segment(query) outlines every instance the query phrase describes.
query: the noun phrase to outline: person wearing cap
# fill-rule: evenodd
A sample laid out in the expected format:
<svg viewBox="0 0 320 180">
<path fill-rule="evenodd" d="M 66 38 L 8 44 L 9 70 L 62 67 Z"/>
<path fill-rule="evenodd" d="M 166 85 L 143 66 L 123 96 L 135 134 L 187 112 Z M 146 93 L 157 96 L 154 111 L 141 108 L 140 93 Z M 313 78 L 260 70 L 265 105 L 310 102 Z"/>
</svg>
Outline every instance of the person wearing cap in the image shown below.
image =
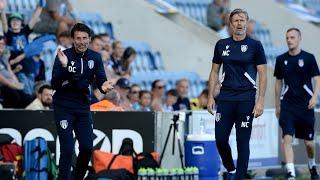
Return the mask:
<svg viewBox="0 0 320 180">
<path fill-rule="evenodd" d="M 63 51 L 59 48 L 53 67 L 51 84 L 55 92 L 53 95 L 53 101 L 54 117 L 59 138 L 60 144 L 59 175 L 58 179 L 65 180 L 72 180 L 70 179 L 82 180 L 85 175 L 92 154 L 93 144 L 93 122 L 90 107 L 91 100 L 90 96 L 91 92 L 91 86 L 95 80 L 98 89 L 104 94 L 113 89 L 113 84 L 107 80 L 100 53 L 88 49 L 92 31 L 86 24 L 78 23 L 71 29 L 71 36 L 73 39 L 73 47 L 67 49 Z M 75 169 L 75 177 L 71 178 L 71 172 L 72 156 L 74 152 L 74 147 L 73 130 L 79 143 L 79 153 Z"/>
<path fill-rule="evenodd" d="M 120 95 L 120 106 L 126 111 L 131 111 L 132 109 L 132 105 L 129 100 L 128 97 L 128 96 L 130 89 L 130 81 L 128 79 L 124 78 L 121 78 L 116 82 L 115 89 Z"/>
<path fill-rule="evenodd" d="M 24 26 L 23 23 L 23 16 L 19 13 L 15 12 L 10 14 L 8 21 L 4 10 L 6 6 L 5 2 L 0 4 L 1 18 L 2 24 L 4 35 L 5 35 L 7 44 L 10 48 L 11 55 L 9 59 L 9 62 L 12 68 L 17 72 L 17 76 L 19 80 L 25 84 L 24 92 L 31 95 L 33 94 L 34 78 L 34 64 L 32 58 L 27 58 L 23 52 L 24 48 L 28 43 L 28 37 L 32 32 L 32 30 L 35 24 L 39 19 L 40 14 L 42 10 L 42 7 L 38 6 L 28 24 Z"/>
</svg>

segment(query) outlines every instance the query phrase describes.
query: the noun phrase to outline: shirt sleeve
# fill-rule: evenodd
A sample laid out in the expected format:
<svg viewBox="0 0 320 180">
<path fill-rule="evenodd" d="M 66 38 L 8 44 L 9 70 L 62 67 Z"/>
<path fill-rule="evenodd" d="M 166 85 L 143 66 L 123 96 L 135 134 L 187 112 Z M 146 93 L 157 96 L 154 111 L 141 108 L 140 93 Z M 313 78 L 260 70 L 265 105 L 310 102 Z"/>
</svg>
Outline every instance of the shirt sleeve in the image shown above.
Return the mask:
<svg viewBox="0 0 320 180">
<path fill-rule="evenodd" d="M 256 46 L 255 59 L 256 65 L 260 65 L 265 64 L 267 63 L 265 54 L 264 49 L 260 41 L 259 40 Z"/>
<path fill-rule="evenodd" d="M 25 26 L 24 27 L 22 31 L 26 36 L 30 36 L 28 35 L 31 34 L 33 32 L 32 29 L 31 30 L 28 24 Z"/>
<path fill-rule="evenodd" d="M 218 41 L 215 46 L 214 51 L 214 55 L 212 61 L 212 63 L 218 64 L 222 64 L 222 60 L 220 55 L 219 52 L 219 42 L 221 41 Z"/>
<path fill-rule="evenodd" d="M 313 54 L 311 57 L 311 66 L 310 73 L 312 77 L 320 75 L 318 66 L 315 58 Z"/>
<path fill-rule="evenodd" d="M 96 79 L 97 87 L 101 93 L 105 94 L 106 92 L 103 91 L 102 88 L 101 88 L 104 82 L 107 81 L 106 73 L 105 72 L 102 59 L 100 55 L 97 55 L 96 58 L 97 67 L 96 68 L 95 75 Z"/>
<path fill-rule="evenodd" d="M 280 62 L 281 60 L 279 56 L 276 58 L 276 62 L 274 70 L 274 76 L 278 79 L 283 79 L 283 71 L 281 70 L 281 66 Z"/>
</svg>

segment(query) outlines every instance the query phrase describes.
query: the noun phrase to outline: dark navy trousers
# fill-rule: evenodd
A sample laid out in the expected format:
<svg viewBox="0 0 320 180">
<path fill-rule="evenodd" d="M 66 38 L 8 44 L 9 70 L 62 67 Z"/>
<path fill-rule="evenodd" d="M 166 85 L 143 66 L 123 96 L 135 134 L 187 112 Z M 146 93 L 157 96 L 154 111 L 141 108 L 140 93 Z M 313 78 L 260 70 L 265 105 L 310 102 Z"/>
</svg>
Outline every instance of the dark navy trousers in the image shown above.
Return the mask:
<svg viewBox="0 0 320 180">
<path fill-rule="evenodd" d="M 247 171 L 250 152 L 249 145 L 250 136 L 251 136 L 253 116 L 253 110 L 255 103 L 254 101 L 225 101 L 217 100 L 217 111 L 215 121 L 215 135 L 217 147 L 223 163 L 224 167 L 230 172 L 236 169 L 236 180 L 243 180 Z M 229 138 L 232 128 L 235 123 L 236 130 L 237 152 L 238 152 L 237 167 L 235 168 L 229 143 Z"/>
<path fill-rule="evenodd" d="M 54 106 L 54 117 L 59 137 L 60 145 L 59 173 L 59 180 L 69 180 L 73 179 L 77 180 L 82 180 L 85 174 L 92 154 L 93 144 L 93 131 L 92 116 L 90 110 L 82 110 L 70 109 Z M 75 136 L 79 143 L 79 156 L 78 154 L 75 170 L 75 176 L 76 177 L 72 178 L 71 172 L 72 158 L 74 151 L 74 141 L 73 132 L 74 130 Z"/>
</svg>

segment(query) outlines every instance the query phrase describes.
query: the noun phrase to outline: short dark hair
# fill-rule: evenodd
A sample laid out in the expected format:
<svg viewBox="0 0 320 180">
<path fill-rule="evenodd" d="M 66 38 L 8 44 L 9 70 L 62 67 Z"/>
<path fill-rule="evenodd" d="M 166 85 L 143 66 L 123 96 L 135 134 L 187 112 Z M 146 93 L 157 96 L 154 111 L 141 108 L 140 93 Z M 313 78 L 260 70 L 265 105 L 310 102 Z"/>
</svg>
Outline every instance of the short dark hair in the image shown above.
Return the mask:
<svg viewBox="0 0 320 180">
<path fill-rule="evenodd" d="M 38 93 L 41 94 L 44 90 L 45 89 L 53 90 L 52 89 L 52 87 L 50 85 L 46 84 L 43 85 L 39 88 Z"/>
<path fill-rule="evenodd" d="M 232 17 L 237 14 L 245 14 L 247 22 L 249 19 L 249 17 L 247 11 L 243 10 L 244 9 L 236 8 L 238 9 L 234 9 L 230 14 L 229 19 L 230 24 L 232 21 Z"/>
<path fill-rule="evenodd" d="M 117 40 L 113 42 L 112 45 L 112 49 L 116 49 L 115 48 L 117 44 L 121 44 L 121 41 Z"/>
<path fill-rule="evenodd" d="M 148 94 L 152 95 L 150 91 L 145 90 L 141 90 L 139 93 L 139 99 L 141 99 L 144 94 Z"/>
<path fill-rule="evenodd" d="M 287 33 L 291 31 L 295 31 L 298 32 L 298 33 L 301 38 L 301 32 L 298 28 L 294 27 L 290 28 L 285 32 Z"/>
<path fill-rule="evenodd" d="M 71 36 L 73 39 L 75 32 L 79 31 L 82 32 L 86 32 L 89 36 L 90 38 L 92 35 L 93 34 L 91 29 L 86 25 L 82 23 L 78 23 L 74 25 L 71 31 Z"/>
<path fill-rule="evenodd" d="M 207 97 L 208 97 L 208 89 L 204 89 L 201 93 L 200 96 L 203 95 Z"/>
<path fill-rule="evenodd" d="M 64 31 L 62 32 L 57 36 L 60 37 L 70 37 L 70 32 L 68 31 Z"/>
<path fill-rule="evenodd" d="M 176 97 L 178 97 L 178 93 L 175 89 L 171 89 L 166 92 L 166 96 L 170 95 Z"/>
<path fill-rule="evenodd" d="M 101 36 L 99 35 L 92 35 L 91 40 L 91 42 L 95 40 L 96 39 L 101 39 Z"/>
<path fill-rule="evenodd" d="M 105 36 L 109 37 L 111 36 L 107 33 L 100 33 L 99 36 L 102 37 L 100 36 Z"/>
<path fill-rule="evenodd" d="M 154 80 L 151 85 L 151 88 L 152 90 L 155 89 L 157 83 L 163 81 L 160 79 L 156 79 L 158 80 Z"/>
</svg>

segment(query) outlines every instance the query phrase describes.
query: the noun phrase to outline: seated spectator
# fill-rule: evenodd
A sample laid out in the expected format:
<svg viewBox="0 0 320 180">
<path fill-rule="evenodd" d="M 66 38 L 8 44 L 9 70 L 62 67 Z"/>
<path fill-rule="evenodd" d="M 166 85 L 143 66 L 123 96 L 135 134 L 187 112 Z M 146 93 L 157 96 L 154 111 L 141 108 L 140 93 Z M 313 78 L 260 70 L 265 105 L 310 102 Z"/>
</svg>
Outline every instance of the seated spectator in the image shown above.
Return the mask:
<svg viewBox="0 0 320 180">
<path fill-rule="evenodd" d="M 26 107 L 27 110 L 49 110 L 51 108 L 52 104 L 52 95 L 53 91 L 51 86 L 49 85 L 42 85 L 39 89 L 37 93 L 37 97 L 35 98 L 33 102 Z"/>
<path fill-rule="evenodd" d="M 178 93 L 178 97 L 177 101 L 173 106 L 174 111 L 182 110 L 182 111 L 186 110 L 190 110 L 191 109 L 190 104 L 190 102 L 187 96 L 188 94 L 188 90 L 189 84 L 187 79 L 181 79 L 176 82 L 176 89 Z"/>
<path fill-rule="evenodd" d="M 121 77 L 129 79 L 131 78 L 131 73 L 132 71 L 130 65 L 135 59 L 137 54 L 135 50 L 131 47 L 129 47 L 125 49 L 121 58 L 117 63 L 118 64 L 112 63 L 112 60 L 110 60 L 108 64 L 107 73 L 107 75 L 108 77 L 119 78 Z M 112 59 L 112 55 L 111 58 Z"/>
<path fill-rule="evenodd" d="M 131 85 L 129 93 L 128 98 L 131 104 L 138 103 L 139 101 L 139 93 L 141 90 L 140 86 L 138 84 L 134 84 L 132 85 Z"/>
<path fill-rule="evenodd" d="M 32 101 L 32 97 L 30 95 L 26 94 L 22 91 L 24 85 L 18 81 L 17 77 L 16 76 L 11 69 L 11 68 L 8 61 L 8 55 L 6 52 L 6 48 L 5 41 L 3 36 L 0 36 L 0 99 L 2 99 L 2 104 L 4 108 L 24 108 Z"/>
<path fill-rule="evenodd" d="M 58 50 L 60 48 L 62 51 L 68 48 L 72 47 L 72 41 L 69 31 L 65 31 L 63 32 L 62 32 L 58 35 L 57 42 L 58 46 L 57 47 Z M 57 53 L 56 51 L 55 56 Z"/>
<path fill-rule="evenodd" d="M 165 84 L 163 80 L 158 79 L 158 80 L 153 81 L 151 86 L 152 96 L 152 101 L 151 106 L 154 111 L 162 111 L 163 98 L 165 93 Z"/>
<path fill-rule="evenodd" d="M 120 103 L 119 105 L 126 111 L 131 111 L 132 109 L 132 105 L 129 100 L 128 97 L 128 96 L 130 89 L 130 83 L 128 79 L 124 78 L 121 78 L 117 80 L 116 84 L 114 89 L 120 94 Z"/>
<path fill-rule="evenodd" d="M 95 35 L 91 37 L 91 41 L 89 45 L 89 47 L 90 49 L 99 53 L 101 53 L 101 52 L 103 48 L 103 42 L 101 38 L 99 37 L 101 36 Z"/>
<path fill-rule="evenodd" d="M 256 21 L 252 19 L 251 18 L 248 22 L 248 23 L 246 31 L 247 36 L 252 37 L 250 38 L 256 39 L 256 37 L 254 35 L 256 25 Z"/>
<path fill-rule="evenodd" d="M 151 111 L 151 96 L 152 96 L 150 91 L 143 90 L 139 92 L 139 102 L 134 104 L 133 105 L 133 110 L 138 111 Z"/>
<path fill-rule="evenodd" d="M 120 66 L 121 66 L 119 70 L 119 75 L 122 77 L 126 77 L 124 78 L 130 79 L 132 71 L 130 67 L 130 65 L 136 58 L 137 53 L 136 52 L 132 47 L 127 47 L 124 52 L 122 58 L 121 56 Z"/>
<path fill-rule="evenodd" d="M 76 22 L 76 21 L 72 16 L 72 10 L 73 8 L 69 0 L 46 0 L 46 4 L 42 12 L 41 13 L 40 18 L 41 20 L 37 23 L 36 23 L 34 28 L 34 32 L 41 34 L 56 34 L 57 36 L 61 33 L 65 31 L 69 31 L 71 28 Z M 64 16 L 60 15 L 59 10 L 60 12 L 60 6 L 64 3 L 67 7 L 67 16 Z"/>
<path fill-rule="evenodd" d="M 207 11 L 207 25 L 215 31 L 217 31 L 221 30 L 223 26 L 224 20 L 225 15 L 228 13 L 228 9 L 225 3 L 227 3 L 223 0 L 213 0 L 212 3 L 209 4 Z"/>
<path fill-rule="evenodd" d="M 109 50 L 105 49 L 103 49 L 100 54 L 101 54 L 102 59 L 104 66 L 104 68 L 107 74 L 108 67 L 109 65 L 110 55 L 111 55 Z M 110 71 L 111 71 L 113 72 L 111 68 L 110 67 Z M 108 78 L 110 78 L 109 75 Z"/>
<path fill-rule="evenodd" d="M 117 91 L 113 90 L 105 94 L 104 98 L 103 100 L 93 104 L 90 106 L 90 110 L 93 111 L 124 111 L 124 110 L 120 105 L 120 95 Z"/>
<path fill-rule="evenodd" d="M 206 89 L 205 88 L 197 98 L 194 98 L 190 100 L 191 110 L 203 110 L 207 109 L 208 95 L 208 90 Z"/>
<path fill-rule="evenodd" d="M 163 106 L 163 112 L 170 112 L 174 111 L 173 109 L 173 105 L 177 102 L 178 94 L 176 90 L 174 89 L 172 89 L 166 92 L 166 96 Z"/>
<path fill-rule="evenodd" d="M 112 52 L 109 62 L 108 60 L 107 77 L 112 78 L 118 78 L 118 77 L 120 73 L 119 73 L 121 69 L 121 58 L 123 55 L 123 47 L 121 42 L 120 41 L 116 41 L 112 43 Z"/>
<path fill-rule="evenodd" d="M 100 36 L 100 37 L 103 42 L 103 49 L 109 49 L 107 50 L 111 49 L 110 45 L 111 47 L 111 38 L 108 33 L 103 33 L 98 35 Z"/>
<path fill-rule="evenodd" d="M 223 28 L 218 31 L 218 34 L 221 39 L 225 39 L 231 37 L 232 32 L 231 31 L 230 23 L 229 19 L 230 13 L 227 13 L 224 18 L 224 24 Z"/>
<path fill-rule="evenodd" d="M 3 29 L 7 44 L 10 48 L 11 55 L 9 59 L 9 64 L 10 62 L 12 68 L 17 74 L 19 81 L 24 83 L 24 92 L 30 95 L 33 95 L 34 77 L 35 79 L 34 72 L 34 63 L 32 58 L 26 58 L 23 51 L 25 47 L 28 43 L 28 37 L 37 21 L 38 21 L 39 16 L 42 11 L 42 7 L 38 6 L 35 11 L 31 19 L 27 25 L 23 26 L 23 16 L 19 13 L 14 13 L 10 14 L 8 23 L 5 12 L 2 8 L 1 18 Z"/>
</svg>

